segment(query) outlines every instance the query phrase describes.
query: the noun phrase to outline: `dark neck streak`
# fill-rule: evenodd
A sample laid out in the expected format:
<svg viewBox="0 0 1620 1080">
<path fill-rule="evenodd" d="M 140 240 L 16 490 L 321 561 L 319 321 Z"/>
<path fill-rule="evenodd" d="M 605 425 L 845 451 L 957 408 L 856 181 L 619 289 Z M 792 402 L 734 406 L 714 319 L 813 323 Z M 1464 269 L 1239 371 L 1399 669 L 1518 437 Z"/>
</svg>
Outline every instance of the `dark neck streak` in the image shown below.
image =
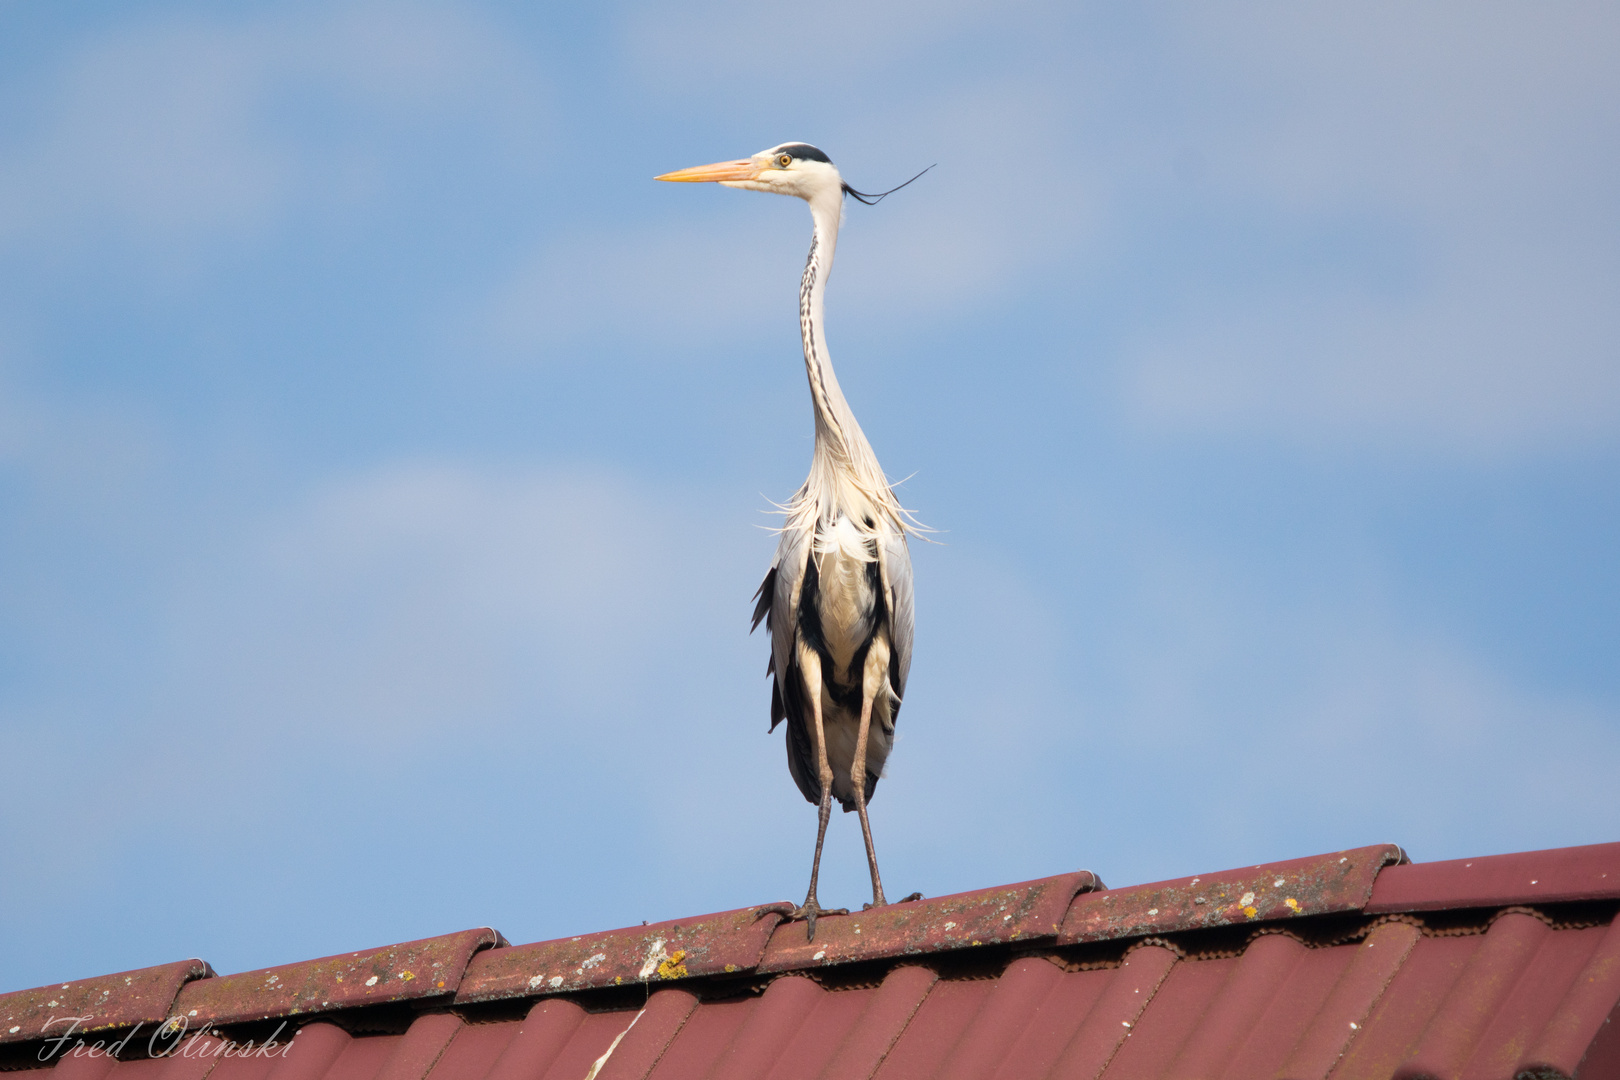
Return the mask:
<svg viewBox="0 0 1620 1080">
<path fill-rule="evenodd" d="M 821 241 L 819 232 L 814 235 L 801 281 L 800 300 L 800 323 L 807 374 L 817 419 L 818 440 L 825 436 L 836 442 L 838 452 L 846 452 L 847 442 L 828 391 L 825 368 L 830 365 L 828 359 L 822 355 L 818 346 L 814 312 L 814 299 L 816 291 L 821 284 L 821 266 L 819 260 Z"/>
</svg>

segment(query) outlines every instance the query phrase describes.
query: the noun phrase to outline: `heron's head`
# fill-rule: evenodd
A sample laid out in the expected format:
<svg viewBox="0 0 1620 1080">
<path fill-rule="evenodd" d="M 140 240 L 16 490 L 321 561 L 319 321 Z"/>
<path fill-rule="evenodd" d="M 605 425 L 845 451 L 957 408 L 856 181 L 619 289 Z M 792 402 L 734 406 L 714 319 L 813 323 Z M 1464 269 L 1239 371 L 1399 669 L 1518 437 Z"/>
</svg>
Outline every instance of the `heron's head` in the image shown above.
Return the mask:
<svg viewBox="0 0 1620 1080">
<path fill-rule="evenodd" d="M 657 180 L 677 182 L 716 182 L 728 187 L 796 196 L 812 203 L 829 200 L 838 204 L 845 188 L 839 173 L 823 151 L 807 143 L 789 142 L 762 151 L 749 158 L 684 169 L 658 176 Z"/>
</svg>

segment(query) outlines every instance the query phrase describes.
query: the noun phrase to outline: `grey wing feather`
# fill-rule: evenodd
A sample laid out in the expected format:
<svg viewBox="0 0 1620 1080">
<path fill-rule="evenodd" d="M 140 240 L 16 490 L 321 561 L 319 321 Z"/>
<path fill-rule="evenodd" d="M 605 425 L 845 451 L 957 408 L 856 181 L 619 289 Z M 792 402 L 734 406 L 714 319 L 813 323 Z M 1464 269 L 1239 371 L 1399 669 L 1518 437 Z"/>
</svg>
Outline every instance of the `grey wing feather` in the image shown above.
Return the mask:
<svg viewBox="0 0 1620 1080">
<path fill-rule="evenodd" d="M 756 616 L 767 614 L 767 627 L 771 637 L 772 654 L 771 671 L 776 676 L 777 694 L 784 703 L 799 696 L 783 685 L 797 667 L 794 653 L 797 624 L 797 603 L 808 557 L 812 530 L 789 528 L 782 532 L 771 570 L 763 584 Z M 782 719 L 773 709 L 773 726 Z"/>
<path fill-rule="evenodd" d="M 790 773 L 804 798 L 813 804 L 821 801 L 821 784 L 815 763 L 811 730 L 812 706 L 805 699 L 804 686 L 797 659 L 798 609 L 807 572 L 813 537 L 813 526 L 809 529 L 788 529 L 783 532 L 767 583 L 773 586 L 768 620 L 772 643 L 773 696 L 772 703 L 772 730 L 782 719 L 788 721 L 785 742 Z"/>
<path fill-rule="evenodd" d="M 908 546 L 903 531 L 886 529 L 879 550 L 882 578 L 887 594 L 892 655 L 890 673 L 891 685 L 897 697 L 903 698 L 911 658 L 914 624 L 913 578 Z"/>
</svg>

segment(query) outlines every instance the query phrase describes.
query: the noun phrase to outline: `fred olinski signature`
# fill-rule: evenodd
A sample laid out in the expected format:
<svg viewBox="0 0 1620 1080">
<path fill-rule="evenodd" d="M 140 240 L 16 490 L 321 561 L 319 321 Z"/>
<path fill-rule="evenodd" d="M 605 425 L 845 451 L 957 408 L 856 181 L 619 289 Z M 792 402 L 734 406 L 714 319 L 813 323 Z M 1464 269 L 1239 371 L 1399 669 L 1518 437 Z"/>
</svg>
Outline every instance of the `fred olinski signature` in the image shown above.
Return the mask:
<svg viewBox="0 0 1620 1080">
<path fill-rule="evenodd" d="M 205 1029 L 189 1036 L 189 1021 L 185 1016 L 170 1018 L 152 1030 L 146 1041 L 147 1056 L 155 1058 L 174 1057 L 286 1057 L 292 1041 L 280 1042 L 278 1038 L 287 1025 L 285 1020 L 265 1040 L 237 1042 Z M 118 1040 L 99 1039 L 90 1044 L 77 1034 L 79 1026 L 92 1020 L 93 1016 L 63 1017 L 52 1016 L 41 1027 L 43 1035 L 55 1026 L 65 1024 L 58 1034 L 50 1034 L 38 1055 L 42 1063 L 69 1056 L 120 1057 L 145 1025 L 138 1023 Z"/>
</svg>

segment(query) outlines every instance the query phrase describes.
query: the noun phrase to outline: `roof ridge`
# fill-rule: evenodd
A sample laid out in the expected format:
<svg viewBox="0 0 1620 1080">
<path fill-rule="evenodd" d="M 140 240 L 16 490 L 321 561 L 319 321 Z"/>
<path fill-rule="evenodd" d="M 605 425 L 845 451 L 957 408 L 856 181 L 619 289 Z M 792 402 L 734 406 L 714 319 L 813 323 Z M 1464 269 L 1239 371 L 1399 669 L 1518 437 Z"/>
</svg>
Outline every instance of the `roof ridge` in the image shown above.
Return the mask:
<svg viewBox="0 0 1620 1080">
<path fill-rule="evenodd" d="M 1620 843 L 1412 865 L 1398 845 L 1386 844 L 1111 890 L 1088 870 L 821 919 L 813 943 L 800 923 L 783 923 L 784 905 L 770 905 L 515 946 L 490 927 L 224 976 L 197 959 L 0 995 L 0 1045 L 53 1039 L 71 1021 L 76 1035 L 115 1031 L 181 1016 L 190 1024 L 223 1025 L 342 1011 L 382 1003 L 410 1003 L 417 1008 L 533 998 L 618 986 L 797 972 L 809 974 L 836 966 L 949 954 L 968 956 L 978 948 L 1039 948 L 1107 941 L 1185 949 L 1163 935 L 1220 927 L 1250 927 L 1281 933 L 1299 917 L 1360 914 L 1384 917 L 1348 932 L 1343 941 L 1364 936 L 1385 921 L 1413 922 L 1428 936 L 1453 932 L 1419 916 L 1429 911 L 1515 908 L 1549 921 L 1542 904 L 1620 899 Z"/>
</svg>

